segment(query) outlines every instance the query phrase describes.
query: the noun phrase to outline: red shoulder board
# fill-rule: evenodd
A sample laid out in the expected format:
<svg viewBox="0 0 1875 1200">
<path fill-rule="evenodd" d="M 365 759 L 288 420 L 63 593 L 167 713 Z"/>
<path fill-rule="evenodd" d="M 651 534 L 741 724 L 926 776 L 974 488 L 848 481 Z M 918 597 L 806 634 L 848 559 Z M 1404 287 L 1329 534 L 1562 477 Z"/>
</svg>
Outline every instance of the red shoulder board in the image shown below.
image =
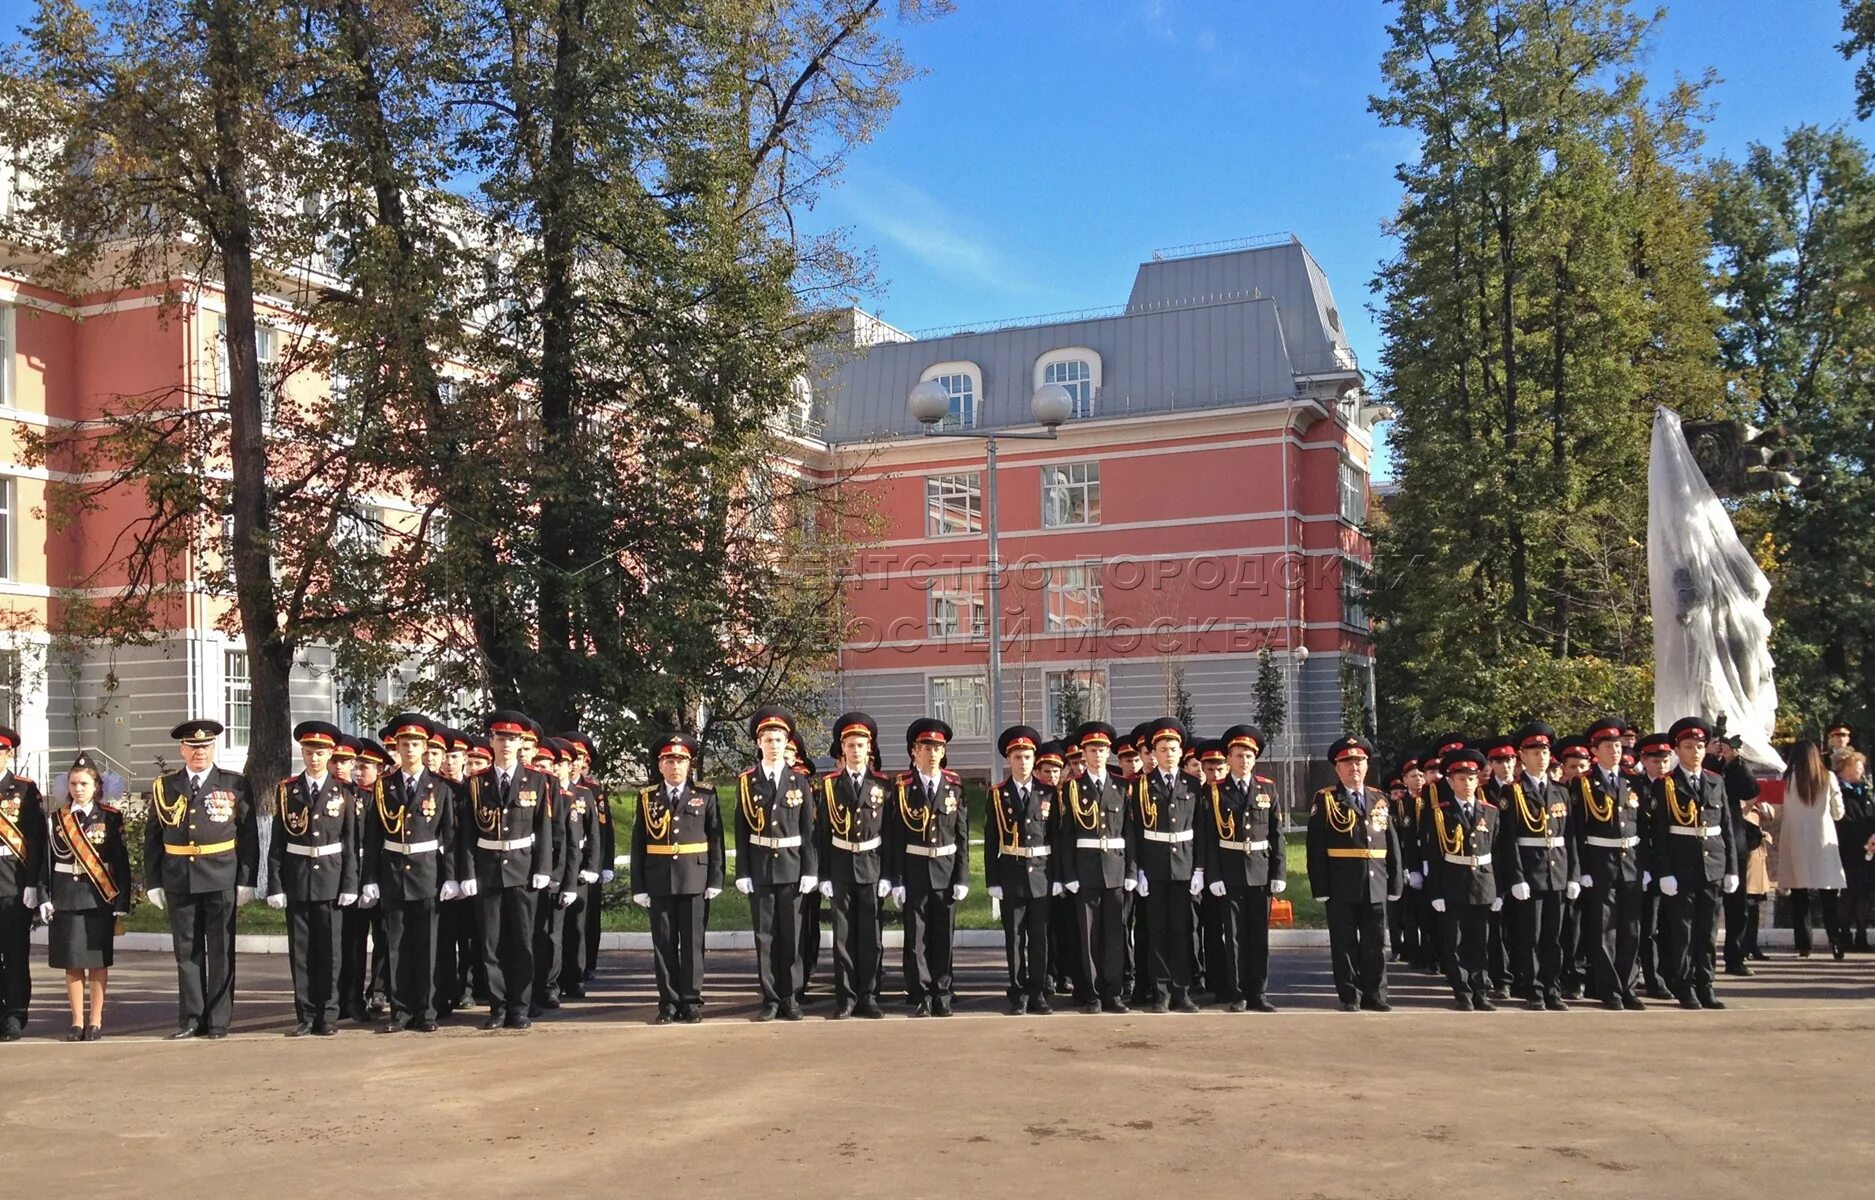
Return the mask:
<svg viewBox="0 0 1875 1200">
<path fill-rule="evenodd" d="M 891 777 L 886 773 L 882 771 L 868 769 L 867 776 L 872 779 L 890 781 Z"/>
<path fill-rule="evenodd" d="M 1474 799 L 1485 808 L 1497 809 L 1496 805 L 1486 797 L 1480 795 Z"/>
<path fill-rule="evenodd" d="M 757 766 L 752 765 L 739 773 L 740 776 L 752 777 L 757 773 Z"/>
<path fill-rule="evenodd" d="M 961 783 L 961 777 L 955 772 L 949 769 L 941 769 L 941 776 L 946 782 Z"/>
<path fill-rule="evenodd" d="M 101 800 L 97 802 L 99 808 L 109 813 L 121 815 L 121 809 L 110 803 Z"/>
<path fill-rule="evenodd" d="M 1274 780 L 1270 777 L 1258 774 L 1253 776 L 1254 780 L 1258 783 L 1263 784 L 1273 784 Z"/>
</svg>

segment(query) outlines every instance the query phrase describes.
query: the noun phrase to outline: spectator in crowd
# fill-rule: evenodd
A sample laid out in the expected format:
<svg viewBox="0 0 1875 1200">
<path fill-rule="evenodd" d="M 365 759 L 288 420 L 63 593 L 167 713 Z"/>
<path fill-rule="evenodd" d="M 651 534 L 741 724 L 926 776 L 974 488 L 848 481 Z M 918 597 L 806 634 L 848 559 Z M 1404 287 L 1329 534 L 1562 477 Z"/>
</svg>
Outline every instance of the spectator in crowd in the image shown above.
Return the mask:
<svg viewBox="0 0 1875 1200">
<path fill-rule="evenodd" d="M 1860 751 L 1846 750 L 1837 761 L 1837 773 L 1844 811 L 1837 823 L 1838 843 L 1845 879 L 1841 916 L 1844 937 L 1852 950 L 1870 952 L 1869 927 L 1871 903 L 1875 901 L 1875 823 L 1875 801 L 1867 776 L 1867 759 Z"/>
<path fill-rule="evenodd" d="M 1810 915 L 1813 906 L 1820 911 L 1834 956 L 1839 959 L 1844 955 L 1836 900 L 1846 881 L 1838 848 L 1837 822 L 1844 817 L 1844 801 L 1836 778 L 1827 770 L 1816 745 L 1806 740 L 1796 743 L 1787 759 L 1784 814 L 1777 843 L 1779 887 L 1789 892 L 1796 945 L 1800 958 L 1809 958 L 1811 947 Z"/>
</svg>

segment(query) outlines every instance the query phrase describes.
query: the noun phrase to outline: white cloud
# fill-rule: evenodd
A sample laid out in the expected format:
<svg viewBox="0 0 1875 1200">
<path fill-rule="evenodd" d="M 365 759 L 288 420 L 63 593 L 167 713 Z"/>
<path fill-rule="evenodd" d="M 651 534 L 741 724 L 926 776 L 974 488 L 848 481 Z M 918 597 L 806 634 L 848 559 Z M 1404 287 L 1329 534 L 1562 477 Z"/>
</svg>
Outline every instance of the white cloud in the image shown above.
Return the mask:
<svg viewBox="0 0 1875 1200">
<path fill-rule="evenodd" d="M 864 232 L 899 248 L 943 279 L 1010 295 L 1038 291 L 986 238 L 972 230 L 946 203 L 917 187 L 882 173 L 851 169 L 835 196 Z"/>
</svg>

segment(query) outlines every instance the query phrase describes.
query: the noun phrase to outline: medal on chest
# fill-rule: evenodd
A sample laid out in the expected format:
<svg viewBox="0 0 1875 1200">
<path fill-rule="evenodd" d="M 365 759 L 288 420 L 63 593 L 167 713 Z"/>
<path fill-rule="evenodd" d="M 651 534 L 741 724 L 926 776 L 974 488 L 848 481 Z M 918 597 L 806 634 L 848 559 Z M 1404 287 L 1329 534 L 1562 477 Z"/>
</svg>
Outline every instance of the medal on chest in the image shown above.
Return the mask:
<svg viewBox="0 0 1875 1200">
<path fill-rule="evenodd" d="M 0 800 L 0 813 L 4 813 L 5 817 L 10 821 L 17 821 L 21 812 L 21 803 L 16 795 L 10 793 Z"/>
<path fill-rule="evenodd" d="M 1375 831 L 1383 831 L 1387 828 L 1389 820 L 1389 814 L 1387 810 L 1387 803 L 1384 799 L 1375 802 L 1370 811 L 1368 819 L 1369 829 Z"/>
<path fill-rule="evenodd" d="M 419 804 L 419 811 L 426 820 L 433 819 L 436 814 L 437 808 L 434 791 L 426 791 Z"/>
<path fill-rule="evenodd" d="M 203 800 L 204 812 L 211 821 L 224 824 L 232 818 L 235 807 L 235 797 L 232 792 L 217 790 L 209 793 Z"/>
<path fill-rule="evenodd" d="M 104 845 L 107 834 L 107 827 L 101 823 L 88 824 L 85 830 L 85 837 L 88 843 L 95 847 Z"/>
</svg>

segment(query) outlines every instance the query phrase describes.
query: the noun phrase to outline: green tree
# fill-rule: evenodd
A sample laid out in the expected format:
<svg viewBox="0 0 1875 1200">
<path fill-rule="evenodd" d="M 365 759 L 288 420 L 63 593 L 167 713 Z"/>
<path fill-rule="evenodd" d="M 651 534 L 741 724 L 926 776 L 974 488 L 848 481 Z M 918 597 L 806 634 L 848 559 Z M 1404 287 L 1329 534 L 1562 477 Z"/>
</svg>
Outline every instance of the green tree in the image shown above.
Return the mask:
<svg viewBox="0 0 1875 1200">
<path fill-rule="evenodd" d="M 1264 732 L 1272 746 L 1286 727 L 1287 711 L 1287 684 L 1281 664 L 1276 658 L 1266 641 L 1258 653 L 1257 674 L 1252 686 L 1252 711 L 1254 721 Z"/>
<path fill-rule="evenodd" d="M 1865 120 L 1875 113 L 1875 0 L 1843 0 L 1843 31 L 1848 35 L 1838 48 L 1847 60 L 1854 61 L 1859 54 L 1862 60 L 1857 67 L 1855 81 L 1857 93 L 1856 108 L 1858 118 Z"/>
</svg>

